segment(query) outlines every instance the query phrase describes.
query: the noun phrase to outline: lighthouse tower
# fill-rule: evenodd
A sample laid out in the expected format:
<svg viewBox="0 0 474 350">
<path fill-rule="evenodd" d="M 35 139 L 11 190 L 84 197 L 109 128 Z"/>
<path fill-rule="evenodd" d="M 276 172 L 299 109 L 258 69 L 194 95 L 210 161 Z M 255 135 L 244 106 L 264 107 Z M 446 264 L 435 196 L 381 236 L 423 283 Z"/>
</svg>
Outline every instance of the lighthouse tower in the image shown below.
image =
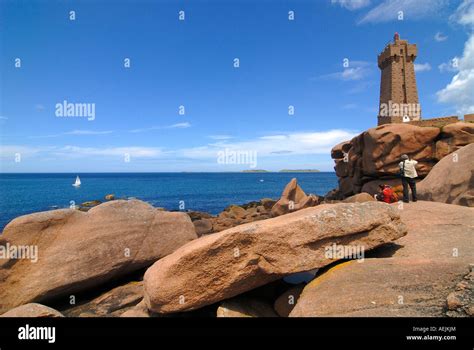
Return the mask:
<svg viewBox="0 0 474 350">
<path fill-rule="evenodd" d="M 378 66 L 381 70 L 380 99 L 378 121 L 378 125 L 390 123 L 400 123 L 410 121 L 421 120 L 421 109 L 419 104 L 417 87 L 415 74 L 414 63 L 417 56 L 417 48 L 416 44 L 409 44 L 407 40 L 401 40 L 399 34 L 395 33 L 393 42 L 390 42 L 378 56 Z"/>
</svg>

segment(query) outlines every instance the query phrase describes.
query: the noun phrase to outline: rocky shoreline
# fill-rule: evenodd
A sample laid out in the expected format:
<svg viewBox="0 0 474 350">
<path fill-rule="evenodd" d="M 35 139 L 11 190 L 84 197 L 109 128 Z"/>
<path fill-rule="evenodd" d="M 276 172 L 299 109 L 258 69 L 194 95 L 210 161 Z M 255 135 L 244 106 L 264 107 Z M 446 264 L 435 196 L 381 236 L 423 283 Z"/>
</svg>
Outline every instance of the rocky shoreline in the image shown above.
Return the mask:
<svg viewBox="0 0 474 350">
<path fill-rule="evenodd" d="M 151 244 L 150 238 L 136 247 L 122 241 L 126 234 L 113 230 L 114 242 L 102 246 L 101 251 L 91 245 L 99 236 L 102 242 L 106 234 L 80 238 L 85 244 L 81 247 L 76 241 L 69 244 L 77 250 L 73 259 L 65 251 L 70 250 L 56 237 L 57 247 L 40 247 L 48 256 L 40 256 L 39 263 L 19 262 L 14 266 L 2 265 L 1 307 L 5 317 L 27 316 L 48 317 L 276 317 L 323 316 L 472 316 L 472 278 L 474 251 L 472 220 L 474 209 L 456 205 L 421 201 L 407 205 L 401 211 L 397 206 L 372 201 L 360 203 L 322 204 L 278 217 L 249 223 L 198 238 L 192 238 L 193 230 L 189 215 L 175 212 L 183 221 L 181 234 L 173 233 L 172 242 L 165 243 L 157 234 L 153 250 L 163 245 L 180 247 L 160 258 L 155 252 L 152 258 L 138 258 Z M 334 244 L 348 247 L 364 246 L 365 255 L 362 261 L 326 257 L 325 250 Z M 113 205 L 129 211 L 136 206 L 143 210 L 146 202 L 119 200 L 98 206 L 90 212 Z M 303 271 L 315 271 L 315 278 L 309 283 L 290 283 L 284 278 Z M 10 227 L 6 233 L 8 242 L 17 243 Z M 120 250 L 130 245 L 132 255 L 127 259 Z M 182 235 L 191 235 L 187 243 L 181 243 Z M 52 232 L 46 230 L 41 233 L 50 239 Z M 155 218 L 150 221 L 160 220 L 160 227 L 166 217 Z M 156 214 L 168 213 L 150 208 Z M 63 256 L 49 254 L 62 251 Z M 126 268 L 118 268 L 121 260 Z M 425 276 L 414 280 L 412 275 Z M 54 270 L 49 263 L 57 263 Z"/>
<path fill-rule="evenodd" d="M 419 182 L 421 200 L 415 203 L 383 203 L 375 201 L 372 194 L 363 192 L 340 198 L 340 190 L 336 190 L 323 197 L 305 193 L 294 178 L 286 187 L 278 200 L 265 199 L 238 206 L 233 204 L 215 216 L 200 212 L 170 212 L 135 199 L 121 200 L 109 195 L 106 202 L 90 201 L 76 208 L 54 210 L 22 216 L 11 221 L 0 236 L 0 248 L 13 247 L 25 255 L 0 258 L 0 313 L 2 317 L 191 317 L 195 316 L 218 317 L 395 316 L 437 316 L 464 317 L 473 315 L 474 210 L 472 201 L 474 188 L 474 143 L 455 150 L 457 162 L 449 153 L 431 168 L 427 177 Z M 37 247 L 36 261 L 28 259 L 26 247 Z M 297 281 L 290 279 L 304 275 L 305 279 Z"/>
</svg>

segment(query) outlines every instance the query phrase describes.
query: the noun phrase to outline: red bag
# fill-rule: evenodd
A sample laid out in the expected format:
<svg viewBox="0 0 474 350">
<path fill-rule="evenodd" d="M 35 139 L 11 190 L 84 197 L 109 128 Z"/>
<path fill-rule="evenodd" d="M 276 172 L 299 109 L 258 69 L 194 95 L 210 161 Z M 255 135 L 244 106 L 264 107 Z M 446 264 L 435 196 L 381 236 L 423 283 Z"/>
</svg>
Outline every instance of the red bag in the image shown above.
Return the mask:
<svg viewBox="0 0 474 350">
<path fill-rule="evenodd" d="M 386 186 L 382 192 L 383 194 L 383 201 L 390 204 L 391 203 L 396 202 L 398 199 L 395 194 L 391 187 Z"/>
</svg>

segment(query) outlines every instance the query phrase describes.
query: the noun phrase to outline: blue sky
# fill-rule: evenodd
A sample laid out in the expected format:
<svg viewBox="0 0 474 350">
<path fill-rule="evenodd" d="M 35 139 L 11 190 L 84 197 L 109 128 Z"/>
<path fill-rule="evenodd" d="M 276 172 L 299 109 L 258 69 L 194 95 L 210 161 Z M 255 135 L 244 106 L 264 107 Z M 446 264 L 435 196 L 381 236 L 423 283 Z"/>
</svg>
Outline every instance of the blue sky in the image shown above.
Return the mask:
<svg viewBox="0 0 474 350">
<path fill-rule="evenodd" d="M 346 0 L 278 1 L 252 0 L 206 1 L 72 1 L 0 0 L 1 63 L 0 110 L 1 145 L 0 162 L 1 172 L 232 171 L 254 168 L 270 170 L 308 168 L 332 171 L 333 163 L 328 154 L 332 146 L 376 125 L 380 75 L 376 62 L 377 55 L 397 30 L 402 38 L 418 45 L 417 78 L 422 114 L 425 118 L 474 112 L 474 6 L 472 0 L 385 0 Z M 95 107 L 95 117 L 57 117 L 56 104 L 65 102 L 85 103 Z M 258 163 L 241 161 L 218 162 L 218 154 L 225 150 L 255 155 Z M 125 58 L 130 58 L 130 68 L 123 67 Z M 294 20 L 288 20 L 288 11 L 294 11 Z M 185 19 L 179 21 L 179 11 L 184 11 Z M 343 67 L 344 58 L 349 59 L 349 67 Z M 289 106 L 294 106 L 294 114 L 289 116 Z M 403 10 L 403 21 L 397 18 Z"/>
</svg>

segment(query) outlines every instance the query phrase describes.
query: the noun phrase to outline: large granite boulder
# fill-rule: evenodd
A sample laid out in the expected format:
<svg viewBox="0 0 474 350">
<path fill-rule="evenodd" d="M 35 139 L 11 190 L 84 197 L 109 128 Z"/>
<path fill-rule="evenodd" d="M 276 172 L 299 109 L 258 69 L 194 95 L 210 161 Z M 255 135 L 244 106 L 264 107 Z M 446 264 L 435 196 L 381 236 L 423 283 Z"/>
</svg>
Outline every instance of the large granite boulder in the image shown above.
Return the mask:
<svg viewBox="0 0 474 350">
<path fill-rule="evenodd" d="M 65 317 L 60 312 L 50 307 L 36 303 L 27 303 L 29 304 L 22 305 L 14 308 L 1 315 L 0 317 L 31 317 L 40 318 L 61 317 Z"/>
<path fill-rule="evenodd" d="M 211 219 L 207 219 L 203 218 L 205 219 L 201 219 L 193 221 L 194 226 L 197 234 L 199 238 L 203 235 L 211 233 L 213 229 L 213 223 Z"/>
<path fill-rule="evenodd" d="M 256 298 L 244 297 L 240 296 L 238 297 L 223 301 L 217 310 L 216 317 L 223 317 L 227 318 L 232 317 L 278 317 L 271 305 L 268 304 L 264 301 Z"/>
<path fill-rule="evenodd" d="M 357 194 L 356 194 L 347 198 L 342 201 L 345 203 L 358 203 L 374 201 L 376 200 L 373 196 L 368 193 L 362 192 Z"/>
<path fill-rule="evenodd" d="M 436 143 L 436 156 L 438 160 L 440 160 L 449 154 L 456 151 L 464 146 L 474 142 L 474 123 L 457 122 L 459 123 L 448 124 L 441 129 L 440 139 Z"/>
<path fill-rule="evenodd" d="M 402 154 L 407 154 L 413 159 L 418 160 L 417 171 L 420 178 L 425 177 L 439 160 L 446 155 L 474 141 L 474 124 L 460 122 L 447 125 L 442 128 L 434 127 L 424 127 L 407 124 L 386 124 L 368 130 L 348 141 L 336 145 L 331 151 L 331 155 L 335 162 L 334 168 L 339 179 L 339 192 L 346 197 L 361 192 L 367 192 L 371 194 L 379 180 L 389 183 L 393 180 L 398 181 L 399 170 L 398 165 Z"/>
<path fill-rule="evenodd" d="M 280 199 L 275 203 L 271 210 L 271 213 L 273 217 L 279 216 L 285 214 L 305 208 L 311 207 L 319 204 L 320 200 L 317 196 L 311 194 L 307 195 L 301 188 L 298 184 L 296 178 L 293 178 L 286 186 L 282 194 Z"/>
<path fill-rule="evenodd" d="M 151 315 L 148 310 L 144 301 L 143 300 L 138 303 L 138 304 L 124 312 L 119 316 L 122 317 L 129 317 L 138 318 L 136 317 L 145 318 L 152 317 L 155 315 Z"/>
<path fill-rule="evenodd" d="M 436 164 L 426 178 L 419 183 L 417 187 L 419 199 L 455 204 L 474 207 L 474 143 L 463 147 L 453 153 L 446 156 Z"/>
<path fill-rule="evenodd" d="M 437 160 L 433 155 L 435 147 L 434 141 L 438 136 L 440 132 L 439 128 L 431 127 L 420 127 L 404 124 L 392 124 L 370 129 L 363 133 L 363 137 L 355 147 L 360 149 L 362 156 L 362 176 L 377 177 L 387 175 L 398 175 L 399 171 L 399 163 L 403 154 L 407 154 L 412 158 L 418 160 L 417 171 L 420 176 L 426 175 L 430 170 Z"/>
<path fill-rule="evenodd" d="M 292 287 L 287 290 L 276 299 L 274 303 L 274 309 L 280 317 L 288 317 L 291 312 L 298 301 L 299 297 L 303 290 L 305 285 L 302 283 L 299 284 Z"/>
<path fill-rule="evenodd" d="M 143 298 L 143 281 L 132 281 L 107 291 L 96 297 L 91 300 L 84 302 L 78 298 L 74 301 L 79 304 L 63 310 L 62 311 L 63 314 L 68 317 L 116 317 L 131 309 L 139 303 Z"/>
<path fill-rule="evenodd" d="M 271 217 L 271 209 L 276 202 L 276 201 L 268 198 L 264 198 L 259 201 L 254 201 L 240 205 L 231 205 L 227 207 L 215 217 L 209 214 L 195 211 L 187 212 L 193 222 L 198 236 L 210 234 L 217 232 L 246 223 L 267 219 Z"/>
<path fill-rule="evenodd" d="M 290 317 L 402 317 L 443 316 L 442 311 L 446 300 L 446 296 L 461 278 L 467 269 L 467 265 L 462 265 L 460 261 L 435 259 L 424 260 L 415 258 L 398 260 L 391 258 L 383 259 L 368 259 L 362 263 L 354 262 L 345 263 L 334 267 L 324 274 L 325 278 L 317 278 L 306 286 L 295 307 L 290 313 Z M 350 291 L 350 297 L 346 294 Z"/>
<path fill-rule="evenodd" d="M 447 297 L 458 288 L 459 283 L 463 281 L 474 259 L 474 228 L 472 224 L 474 215 L 474 208 L 470 208 L 442 203 L 420 201 L 406 204 L 399 211 L 402 221 L 408 226 L 408 234 L 392 244 L 377 249 L 374 257 L 367 257 L 362 261 L 352 261 L 339 264 L 317 277 L 305 287 L 289 317 L 335 316 L 344 317 L 350 316 L 363 317 L 443 317 L 450 306 Z"/>
<path fill-rule="evenodd" d="M 340 159 L 344 158 L 344 154 L 346 154 L 352 147 L 350 141 L 343 141 L 332 148 L 331 153 L 331 157 L 334 159 Z"/>
<path fill-rule="evenodd" d="M 238 226 L 212 235 L 202 237 L 187 244 L 168 256 L 158 261 L 146 271 L 144 279 L 145 287 L 145 294 L 144 298 L 149 310 L 159 313 L 170 313 L 196 309 L 240 294 L 279 279 L 290 274 L 320 268 L 346 256 L 329 255 L 327 250 L 332 247 L 358 247 L 364 250 L 369 250 L 406 235 L 406 228 L 400 220 L 396 209 L 384 203 L 376 202 L 350 204 L 328 204 L 302 210 L 279 217 Z"/>
<path fill-rule="evenodd" d="M 10 253 L 10 259 L 0 259 L 0 311 L 5 311 L 16 306 L 33 301 L 42 301 L 86 290 L 135 271 L 146 267 L 197 237 L 189 216 L 183 213 L 161 211 L 144 202 L 136 200 L 114 200 L 94 207 L 87 212 L 70 209 L 48 211 L 22 216 L 13 220 L 6 226 L 0 239 L 0 249 L 7 251 L 22 247 L 31 248 L 30 252 L 37 251 L 37 261 L 25 259 L 18 259 Z"/>
</svg>

